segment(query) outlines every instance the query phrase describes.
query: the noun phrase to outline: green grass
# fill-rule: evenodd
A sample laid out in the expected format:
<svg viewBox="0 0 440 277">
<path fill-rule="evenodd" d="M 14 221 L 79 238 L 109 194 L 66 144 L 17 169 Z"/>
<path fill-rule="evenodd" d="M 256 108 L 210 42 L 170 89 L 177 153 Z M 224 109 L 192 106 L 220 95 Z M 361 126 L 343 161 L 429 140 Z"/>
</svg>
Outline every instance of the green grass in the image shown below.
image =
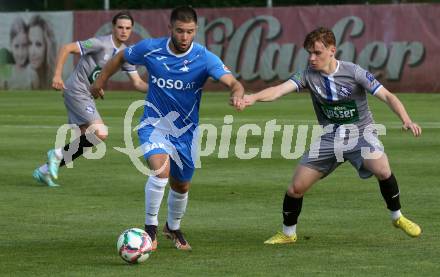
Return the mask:
<svg viewBox="0 0 440 277">
<path fill-rule="evenodd" d="M 411 239 L 393 227 L 374 178 L 360 180 L 350 164 L 344 164 L 332 175 L 315 185 L 306 195 L 298 229 L 299 241 L 293 246 L 267 246 L 261 243 L 281 227 L 281 208 L 284 193 L 298 160 L 286 160 L 280 156 L 281 132 L 277 132 L 271 159 L 240 160 L 234 155 L 235 133 L 242 124 L 255 123 L 263 128 L 267 121 L 276 119 L 278 124 L 313 124 L 315 120 L 309 96 L 305 94 L 295 94 L 273 103 L 259 104 L 239 114 L 227 106 L 227 94 L 205 94 L 201 107 L 201 123 L 214 124 L 220 133 L 224 115 L 229 114 L 234 116 L 232 141 L 228 159 L 218 159 L 218 138 L 216 151 L 212 155 L 202 158 L 202 168 L 196 170 L 190 194 L 189 206 L 182 227 L 193 248 L 192 253 L 183 253 L 174 249 L 169 241 L 159 236 L 159 250 L 143 265 L 128 266 L 117 256 L 115 244 L 119 233 L 129 227 L 142 227 L 144 219 L 144 185 L 147 178 L 136 170 L 127 156 L 112 148 L 123 145 L 123 117 L 129 104 L 144 95 L 128 92 L 109 93 L 105 101 L 98 101 L 98 107 L 110 131 L 105 158 L 98 161 L 81 158 L 75 161 L 73 169 L 61 169 L 59 183 L 63 186 L 54 189 L 40 186 L 32 180 L 31 175 L 34 168 L 45 162 L 45 152 L 53 146 L 57 127 L 66 122 L 66 114 L 61 96 L 55 92 L 0 92 L 0 275 L 13 276 L 282 276 L 440 276 L 440 212 L 439 205 L 440 185 L 438 169 L 440 162 L 440 124 L 438 120 L 439 94 L 399 94 L 414 120 L 420 122 L 423 128 L 423 136 L 417 139 L 399 129 L 400 125 L 395 115 L 384 105 L 370 96 L 370 104 L 377 122 L 387 126 L 387 135 L 381 137 L 400 185 L 403 212 L 422 226 L 424 233 L 419 239 Z M 261 136 L 253 136 L 248 139 L 249 146 L 262 148 Z M 162 202 L 160 222 L 165 223 L 166 201 Z"/>
</svg>

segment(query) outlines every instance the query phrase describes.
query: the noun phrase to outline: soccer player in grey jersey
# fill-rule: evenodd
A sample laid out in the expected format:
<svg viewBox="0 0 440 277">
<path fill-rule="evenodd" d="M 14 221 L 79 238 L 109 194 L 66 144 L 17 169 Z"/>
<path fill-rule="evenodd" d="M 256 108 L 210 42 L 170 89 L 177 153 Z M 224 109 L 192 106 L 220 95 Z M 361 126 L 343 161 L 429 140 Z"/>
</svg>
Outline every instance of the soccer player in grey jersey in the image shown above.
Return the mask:
<svg viewBox="0 0 440 277">
<path fill-rule="evenodd" d="M 400 211 L 399 189 L 396 179 L 392 173 L 387 157 L 380 142 L 377 138 L 377 131 L 372 124 L 374 123 L 367 102 L 367 93 L 374 95 L 389 106 L 391 110 L 397 114 L 401 121 L 405 130 L 411 130 L 414 136 L 421 136 L 421 128 L 411 120 L 400 100 L 379 83 L 372 74 L 353 63 L 340 61 L 335 58 L 336 48 L 335 36 L 331 30 L 322 27 L 313 31 L 306 36 L 303 47 L 309 52 L 309 64 L 306 70 L 296 73 L 288 80 L 280 85 L 267 88 L 255 94 L 244 96 L 244 106 L 252 105 L 257 101 L 272 101 L 292 91 L 306 88 L 310 90 L 314 109 L 319 122 L 324 128 L 324 133 L 316 142 L 312 143 L 309 151 L 304 154 L 285 195 L 283 205 L 283 231 L 266 240 L 265 244 L 274 244 L 293 243 L 297 240 L 296 231 L 297 220 L 302 208 L 303 195 L 315 183 L 329 174 L 347 159 L 356 168 L 361 178 L 367 178 L 373 175 L 378 179 L 380 190 L 389 210 L 391 211 L 392 223 L 410 236 L 417 237 L 421 234 L 421 228 L 415 223 L 403 216 Z M 348 148 L 349 140 L 353 142 Z"/>
<path fill-rule="evenodd" d="M 77 125 L 81 131 L 81 136 L 74 141 L 63 148 L 53 149 L 48 151 L 48 162 L 35 170 L 33 176 L 36 180 L 49 186 L 57 186 L 52 179 L 58 179 L 58 168 L 82 155 L 84 151 L 83 147 L 91 147 L 106 139 L 108 134 L 107 129 L 97 109 L 89 88 L 99 74 L 104 65 L 115 55 L 126 47 L 124 43 L 129 39 L 134 23 L 132 16 L 127 12 L 120 12 L 113 17 L 112 23 L 113 27 L 110 35 L 101 36 L 88 39 L 83 41 L 73 42 L 65 45 L 60 49 L 56 63 L 56 67 L 52 83 L 52 87 L 57 90 L 63 90 L 64 101 L 68 114 L 68 123 Z M 140 91 L 146 93 L 147 85 L 140 77 L 134 66 L 126 63 L 121 66 L 122 71 L 127 72 L 130 79 L 135 88 Z M 80 54 L 81 58 L 65 84 L 62 78 L 63 67 L 69 54 Z"/>
</svg>

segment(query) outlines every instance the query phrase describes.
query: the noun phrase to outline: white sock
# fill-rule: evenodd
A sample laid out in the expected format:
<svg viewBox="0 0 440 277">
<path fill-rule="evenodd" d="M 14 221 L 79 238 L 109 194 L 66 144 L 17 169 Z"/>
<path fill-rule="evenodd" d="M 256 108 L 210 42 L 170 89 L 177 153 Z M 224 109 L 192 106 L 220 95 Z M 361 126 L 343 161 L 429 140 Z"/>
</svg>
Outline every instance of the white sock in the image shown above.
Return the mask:
<svg viewBox="0 0 440 277">
<path fill-rule="evenodd" d="M 55 149 L 54 150 L 55 154 L 59 160 L 62 160 L 63 159 L 63 155 L 62 150 L 61 148 L 57 148 Z"/>
<path fill-rule="evenodd" d="M 147 181 L 145 188 L 145 215 L 146 213 L 145 224 L 148 225 L 153 225 L 158 226 L 158 214 L 164 193 L 165 187 L 168 182 L 168 178 L 159 178 L 154 176 L 150 176 Z"/>
<path fill-rule="evenodd" d="M 170 188 L 168 196 L 168 216 L 167 220 L 168 226 L 171 230 L 176 230 L 180 229 L 180 223 L 185 213 L 188 201 L 188 192 L 187 192 L 183 194 L 176 192 Z"/>
<path fill-rule="evenodd" d="M 291 226 L 287 226 L 283 224 L 283 233 L 288 236 L 292 236 L 296 234 L 296 224 Z"/>
<path fill-rule="evenodd" d="M 402 215 L 400 210 L 396 210 L 398 211 L 391 211 L 391 216 L 392 220 L 396 220 L 400 218 Z"/>
<path fill-rule="evenodd" d="M 48 168 L 47 164 L 43 164 L 39 169 L 40 172 L 46 175 L 47 173 L 48 175 Z"/>
</svg>

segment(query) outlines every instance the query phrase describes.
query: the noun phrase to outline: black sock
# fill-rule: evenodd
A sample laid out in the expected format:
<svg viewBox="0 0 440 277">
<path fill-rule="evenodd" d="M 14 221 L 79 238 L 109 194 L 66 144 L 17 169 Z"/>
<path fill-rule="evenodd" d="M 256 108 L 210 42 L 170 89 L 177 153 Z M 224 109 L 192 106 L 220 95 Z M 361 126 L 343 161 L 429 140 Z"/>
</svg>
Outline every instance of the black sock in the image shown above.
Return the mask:
<svg viewBox="0 0 440 277">
<path fill-rule="evenodd" d="M 396 211 L 400 209 L 401 208 L 400 201 L 400 194 L 397 182 L 395 177 L 392 173 L 391 175 L 388 179 L 384 180 L 379 180 L 379 184 L 381 193 L 387 205 L 387 208 L 392 211 Z"/>
<path fill-rule="evenodd" d="M 90 147 L 94 146 L 94 144 L 90 142 L 87 138 L 85 134 L 82 134 L 81 136 L 69 144 L 65 145 L 63 149 L 63 158 L 60 164 L 60 166 L 64 166 L 66 163 L 65 158 L 67 155 L 71 155 L 71 159 L 67 162 L 70 162 L 74 160 L 83 154 L 84 150 L 84 147 Z M 70 148 L 76 146 L 74 145 L 78 145 L 78 150 L 74 153 L 71 152 L 75 150 L 74 149 L 70 150 Z"/>
<path fill-rule="evenodd" d="M 286 226 L 292 226 L 296 224 L 301 211 L 302 205 L 303 197 L 299 198 L 295 198 L 291 197 L 286 193 L 284 198 L 283 205 L 283 224 Z"/>
<path fill-rule="evenodd" d="M 157 230 L 157 226 L 153 225 L 145 225 L 144 230 L 145 228 L 145 230 L 153 241 L 156 239 Z"/>
</svg>

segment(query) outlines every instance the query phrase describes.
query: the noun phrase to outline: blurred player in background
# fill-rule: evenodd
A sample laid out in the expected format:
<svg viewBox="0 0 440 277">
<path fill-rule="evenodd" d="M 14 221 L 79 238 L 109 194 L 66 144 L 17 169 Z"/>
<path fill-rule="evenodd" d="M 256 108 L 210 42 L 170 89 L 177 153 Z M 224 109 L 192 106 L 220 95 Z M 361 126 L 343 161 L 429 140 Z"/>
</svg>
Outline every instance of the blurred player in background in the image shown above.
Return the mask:
<svg viewBox="0 0 440 277">
<path fill-rule="evenodd" d="M 385 102 L 400 119 L 405 130 L 410 130 L 414 136 L 421 136 L 421 128 L 411 120 L 400 100 L 379 83 L 372 74 L 353 63 L 341 61 L 335 58 L 336 48 L 335 36 L 332 31 L 326 28 L 319 28 L 305 36 L 304 47 L 309 53 L 309 66 L 305 71 L 296 73 L 287 81 L 277 86 L 267 88 L 255 94 L 244 96 L 245 106 L 253 105 L 257 101 L 272 101 L 292 91 L 306 88 L 310 90 L 314 108 L 319 124 L 324 127 L 324 133 L 317 142 L 312 143 L 309 151 L 304 154 L 300 163 L 296 169 L 291 183 L 285 195 L 283 205 L 283 230 L 267 240 L 265 244 L 274 244 L 293 243 L 297 240 L 296 229 L 297 221 L 302 208 L 303 196 L 310 187 L 319 180 L 325 177 L 347 159 L 357 170 L 360 178 L 367 178 L 373 175 L 378 179 L 380 190 L 388 208 L 391 212 L 392 223 L 396 227 L 401 229 L 410 236 L 417 237 L 421 234 L 421 228 L 416 224 L 403 216 L 400 211 L 399 188 L 395 177 L 391 171 L 387 156 L 383 151 L 383 147 L 377 137 L 377 132 L 371 128 L 374 122 L 367 101 L 367 92 Z M 356 142 L 350 150 L 347 146 L 349 139 Z M 362 153 L 361 148 L 369 149 L 368 153 Z M 348 148 L 342 154 L 344 147 Z"/>
<path fill-rule="evenodd" d="M 111 35 L 95 37 L 82 41 L 74 42 L 64 45 L 60 50 L 57 58 L 55 71 L 52 82 L 52 87 L 57 90 L 63 90 L 64 101 L 68 114 L 68 123 L 78 125 L 81 131 L 81 136 L 71 143 L 64 146 L 64 148 L 52 149 L 47 152 L 48 162 L 42 165 L 34 171 L 33 176 L 37 181 L 50 186 L 58 186 L 53 180 L 58 178 L 58 169 L 67 162 L 72 161 L 83 154 L 85 147 L 91 147 L 106 139 L 108 134 L 107 128 L 104 123 L 97 109 L 89 88 L 99 74 L 102 68 L 112 57 L 126 48 L 125 42 L 129 39 L 134 23 L 132 16 L 127 12 L 120 12 L 114 16 L 112 22 L 113 26 Z M 136 70 L 135 66 L 124 63 L 120 68 L 127 73 L 132 83 L 136 89 L 142 92 L 146 92 L 147 88 L 147 84 L 142 80 Z M 69 54 L 80 54 L 81 58 L 66 83 L 64 83 L 62 77 L 63 67 Z M 86 130 L 91 135 L 86 136 Z"/>
<path fill-rule="evenodd" d="M 157 246 L 157 232 L 159 208 L 164 194 L 165 186 L 170 183 L 170 188 L 168 196 L 168 216 L 163 231 L 168 238 L 173 240 L 176 248 L 182 250 L 191 250 L 190 245 L 184 237 L 180 227 L 181 220 L 186 210 L 188 199 L 188 193 L 194 171 L 193 150 L 193 138 L 197 138 L 196 130 L 199 122 L 199 108 L 203 86 L 209 76 L 218 80 L 229 88 L 231 92 L 230 104 L 239 109 L 241 104 L 244 91 L 243 87 L 235 78 L 220 59 L 201 45 L 193 42 L 197 29 L 197 14 L 191 7 L 178 7 L 172 11 L 170 19 L 170 36 L 156 39 L 145 39 L 115 56 L 106 66 L 93 86 L 92 91 L 96 99 L 104 94 L 103 85 L 124 61 L 134 65 L 144 65 L 149 72 L 149 91 L 146 99 L 148 104 L 144 108 L 144 113 L 141 119 L 141 127 L 138 131 L 139 138 L 143 148 L 144 156 L 151 170 L 157 173 L 149 177 L 145 186 L 145 211 L 146 215 L 145 229 L 153 240 L 154 250 Z"/>
</svg>

